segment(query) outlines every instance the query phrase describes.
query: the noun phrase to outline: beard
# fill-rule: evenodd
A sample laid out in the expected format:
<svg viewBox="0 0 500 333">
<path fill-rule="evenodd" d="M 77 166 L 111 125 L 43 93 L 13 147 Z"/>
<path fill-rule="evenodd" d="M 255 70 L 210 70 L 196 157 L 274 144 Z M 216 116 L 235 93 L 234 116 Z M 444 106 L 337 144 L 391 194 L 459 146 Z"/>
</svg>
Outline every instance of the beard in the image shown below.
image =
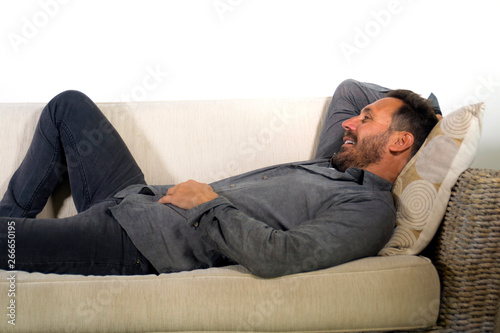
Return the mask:
<svg viewBox="0 0 500 333">
<path fill-rule="evenodd" d="M 338 153 L 334 154 L 331 160 L 332 165 L 337 171 L 344 172 L 351 167 L 356 167 L 362 169 L 367 167 L 372 164 L 378 163 L 382 158 L 383 153 L 390 137 L 390 131 L 379 134 L 368 136 L 360 141 L 358 141 L 356 136 L 351 131 L 346 131 L 346 135 L 355 140 L 355 145 L 343 145 Z"/>
</svg>

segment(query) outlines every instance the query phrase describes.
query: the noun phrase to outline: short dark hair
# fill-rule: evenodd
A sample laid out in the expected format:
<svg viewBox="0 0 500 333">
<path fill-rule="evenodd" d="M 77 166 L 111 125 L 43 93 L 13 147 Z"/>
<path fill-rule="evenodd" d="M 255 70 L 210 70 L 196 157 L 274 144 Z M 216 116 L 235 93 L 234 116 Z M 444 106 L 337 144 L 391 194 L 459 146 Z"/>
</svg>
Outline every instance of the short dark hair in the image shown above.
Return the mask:
<svg viewBox="0 0 500 333">
<path fill-rule="evenodd" d="M 406 131 L 411 133 L 414 137 L 414 143 L 410 152 L 410 157 L 414 156 L 426 139 L 428 135 L 437 123 L 438 121 L 433 107 L 430 101 L 409 90 L 401 89 L 389 91 L 386 96 L 399 99 L 404 103 L 393 115 L 390 129 L 396 131 Z"/>
</svg>

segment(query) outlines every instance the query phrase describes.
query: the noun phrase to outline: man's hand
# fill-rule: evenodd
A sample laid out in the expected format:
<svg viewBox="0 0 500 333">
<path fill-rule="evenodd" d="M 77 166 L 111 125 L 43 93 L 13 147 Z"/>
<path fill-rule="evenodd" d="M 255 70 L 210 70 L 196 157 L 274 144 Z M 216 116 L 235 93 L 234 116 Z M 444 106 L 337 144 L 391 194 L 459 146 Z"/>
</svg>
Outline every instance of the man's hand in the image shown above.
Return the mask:
<svg viewBox="0 0 500 333">
<path fill-rule="evenodd" d="M 193 180 L 187 180 L 189 181 L 177 185 L 168 189 L 167 194 L 161 198 L 158 202 L 164 204 L 172 204 L 183 209 L 190 209 L 204 203 L 212 200 L 218 197 L 218 194 L 214 192 L 211 186 L 207 184 L 197 182 Z"/>
</svg>

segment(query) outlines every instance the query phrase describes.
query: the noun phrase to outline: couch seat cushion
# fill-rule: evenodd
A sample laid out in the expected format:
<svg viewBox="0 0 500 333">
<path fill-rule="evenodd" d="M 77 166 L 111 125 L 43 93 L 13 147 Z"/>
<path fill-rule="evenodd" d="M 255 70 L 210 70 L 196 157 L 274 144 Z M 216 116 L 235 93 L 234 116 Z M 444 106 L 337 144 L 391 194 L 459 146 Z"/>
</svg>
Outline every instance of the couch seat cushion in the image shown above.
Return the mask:
<svg viewBox="0 0 500 333">
<path fill-rule="evenodd" d="M 6 320 L 0 321 L 0 332 L 74 332 L 78 331 L 99 332 L 129 332 L 160 331 L 164 332 L 195 331 L 245 331 L 249 330 L 261 332 L 278 331 L 335 331 L 391 329 L 432 326 L 435 322 L 439 311 L 439 280 L 436 270 L 429 260 L 423 257 L 402 255 L 398 256 L 365 258 L 324 270 L 298 274 L 272 279 L 262 279 L 249 274 L 241 265 L 170 274 L 139 276 L 82 276 L 0 271 L 0 292 L 4 313 L 9 303 L 8 291 L 11 286 L 8 277 L 15 275 L 16 326 L 9 325 Z"/>
</svg>

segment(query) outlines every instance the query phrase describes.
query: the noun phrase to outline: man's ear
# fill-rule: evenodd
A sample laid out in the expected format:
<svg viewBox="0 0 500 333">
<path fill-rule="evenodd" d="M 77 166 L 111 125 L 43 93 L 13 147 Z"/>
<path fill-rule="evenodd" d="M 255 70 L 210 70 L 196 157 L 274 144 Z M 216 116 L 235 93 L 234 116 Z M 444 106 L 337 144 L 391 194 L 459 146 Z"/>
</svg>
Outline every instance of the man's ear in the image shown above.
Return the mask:
<svg viewBox="0 0 500 333">
<path fill-rule="evenodd" d="M 411 148 L 414 142 L 414 136 L 409 132 L 401 131 L 397 131 L 399 132 L 395 132 L 391 138 L 391 142 L 392 142 L 389 147 L 390 152 L 393 153 L 400 153 L 405 151 Z"/>
</svg>

